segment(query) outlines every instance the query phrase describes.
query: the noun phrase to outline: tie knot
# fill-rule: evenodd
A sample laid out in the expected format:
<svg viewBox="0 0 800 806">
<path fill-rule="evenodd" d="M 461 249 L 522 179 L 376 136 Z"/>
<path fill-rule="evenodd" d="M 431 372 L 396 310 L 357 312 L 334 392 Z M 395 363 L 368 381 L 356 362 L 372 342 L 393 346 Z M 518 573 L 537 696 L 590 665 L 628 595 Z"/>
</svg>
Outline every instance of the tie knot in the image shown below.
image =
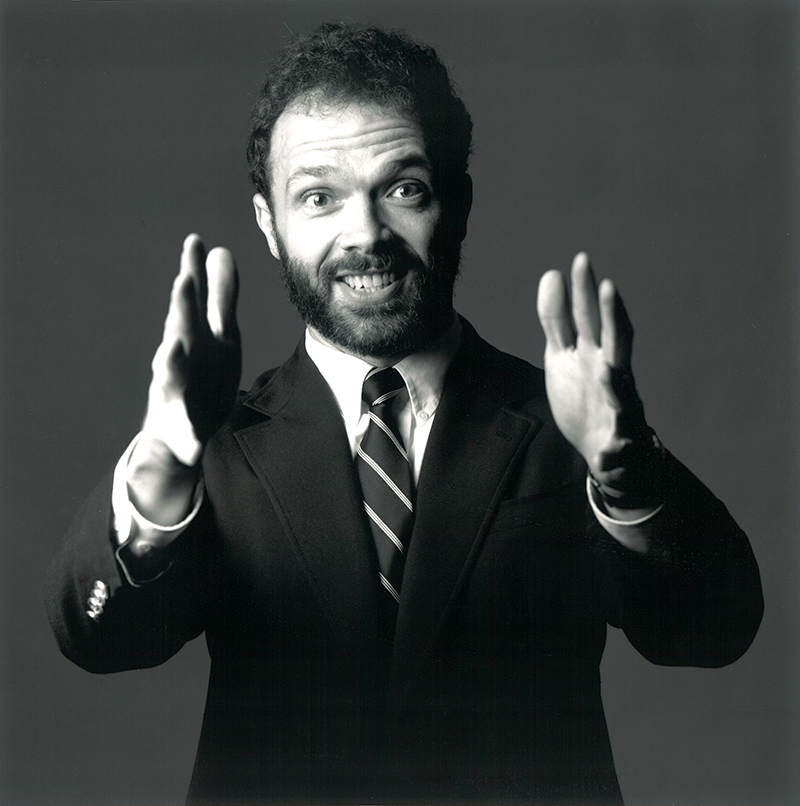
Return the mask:
<svg viewBox="0 0 800 806">
<path fill-rule="evenodd" d="M 371 408 L 391 400 L 405 387 L 405 383 L 399 372 L 392 367 L 382 368 L 378 367 L 370 370 L 364 380 L 362 394 L 363 401 Z"/>
</svg>

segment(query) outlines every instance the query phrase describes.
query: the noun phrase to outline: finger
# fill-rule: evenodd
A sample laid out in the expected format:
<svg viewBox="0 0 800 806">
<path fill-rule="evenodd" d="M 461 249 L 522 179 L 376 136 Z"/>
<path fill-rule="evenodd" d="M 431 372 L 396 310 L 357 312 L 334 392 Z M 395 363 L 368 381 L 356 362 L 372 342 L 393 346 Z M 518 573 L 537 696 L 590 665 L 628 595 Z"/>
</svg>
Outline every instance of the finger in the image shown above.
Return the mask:
<svg viewBox="0 0 800 806">
<path fill-rule="evenodd" d="M 189 361 L 183 342 L 180 338 L 166 338 L 158 347 L 151 364 L 153 375 L 153 381 L 159 388 L 161 397 L 168 396 L 182 393 L 186 387 L 189 370 Z"/>
<path fill-rule="evenodd" d="M 190 352 L 200 320 L 199 307 L 195 280 L 190 273 L 182 271 L 174 280 L 171 292 L 170 303 L 164 327 L 163 341 L 171 343 L 179 340 L 187 354 Z"/>
<path fill-rule="evenodd" d="M 539 284 L 537 299 L 537 310 L 541 325 L 544 331 L 548 344 L 561 350 L 575 345 L 575 335 L 570 316 L 566 283 L 561 273 L 556 270 L 550 270 L 543 275 Z"/>
<path fill-rule="evenodd" d="M 630 367 L 632 351 L 633 329 L 623 302 L 612 281 L 606 279 L 601 282 L 599 290 L 600 310 L 602 334 L 602 348 L 605 359 L 609 365 L 617 368 L 626 369 Z"/>
<path fill-rule="evenodd" d="M 205 309 L 207 297 L 207 282 L 205 261 L 206 257 L 205 247 L 199 235 L 192 233 L 184 241 L 181 255 L 180 268 L 181 273 L 190 276 L 195 287 L 195 297 L 198 303 L 200 316 L 205 320 Z"/>
<path fill-rule="evenodd" d="M 169 308 L 164 327 L 164 341 L 180 340 L 187 355 L 191 350 L 195 336 L 205 317 L 202 311 L 204 304 L 198 295 L 199 289 L 205 287 L 205 269 L 199 271 L 198 263 L 205 250 L 198 235 L 190 235 L 185 239 L 180 260 L 180 271 L 173 282 Z"/>
<path fill-rule="evenodd" d="M 211 251 L 206 260 L 206 269 L 208 289 L 207 318 L 212 334 L 219 339 L 236 337 L 236 307 L 238 295 L 238 275 L 232 253 L 226 249 L 219 247 Z"/>
<path fill-rule="evenodd" d="M 599 346 L 601 337 L 600 333 L 601 325 L 598 300 L 597 284 L 587 254 L 582 252 L 575 256 L 571 268 L 572 312 L 577 332 L 579 337 Z"/>
</svg>

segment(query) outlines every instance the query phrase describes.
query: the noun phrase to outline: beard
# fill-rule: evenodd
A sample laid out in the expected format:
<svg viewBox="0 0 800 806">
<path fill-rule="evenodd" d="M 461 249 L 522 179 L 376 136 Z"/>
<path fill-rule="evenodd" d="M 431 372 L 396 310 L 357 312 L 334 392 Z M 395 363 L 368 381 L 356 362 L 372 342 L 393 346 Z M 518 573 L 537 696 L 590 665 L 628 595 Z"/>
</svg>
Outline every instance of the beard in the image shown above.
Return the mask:
<svg viewBox="0 0 800 806">
<path fill-rule="evenodd" d="M 353 253 L 324 263 L 318 271 L 300 261 L 289 256 L 281 239 L 277 238 L 281 264 L 281 277 L 287 289 L 289 298 L 307 325 L 343 351 L 363 357 L 388 358 L 407 355 L 416 352 L 442 335 L 453 321 L 452 296 L 460 265 L 460 243 L 450 248 L 433 249 L 429 266 L 398 242 L 392 242 L 373 254 Z M 393 272 L 403 283 L 401 292 L 383 303 L 354 308 L 334 302 L 333 288 L 343 274 L 363 274 L 370 271 Z"/>
</svg>

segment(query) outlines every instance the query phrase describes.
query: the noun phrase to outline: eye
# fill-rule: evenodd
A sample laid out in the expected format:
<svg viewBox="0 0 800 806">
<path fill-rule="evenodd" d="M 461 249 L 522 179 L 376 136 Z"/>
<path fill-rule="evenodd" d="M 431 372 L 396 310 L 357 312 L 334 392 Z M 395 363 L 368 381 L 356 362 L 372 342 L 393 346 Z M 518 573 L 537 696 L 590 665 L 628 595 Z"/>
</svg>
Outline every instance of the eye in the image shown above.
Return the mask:
<svg viewBox="0 0 800 806">
<path fill-rule="evenodd" d="M 428 188 L 423 184 L 419 182 L 411 182 L 407 181 L 401 183 L 394 187 L 389 195 L 393 198 L 406 203 L 423 204 L 428 200 L 429 196 Z"/>
<path fill-rule="evenodd" d="M 323 208 L 330 204 L 332 200 L 330 194 L 322 191 L 315 191 L 317 190 L 304 193 L 301 199 L 303 205 L 311 208 L 318 209 Z"/>
</svg>

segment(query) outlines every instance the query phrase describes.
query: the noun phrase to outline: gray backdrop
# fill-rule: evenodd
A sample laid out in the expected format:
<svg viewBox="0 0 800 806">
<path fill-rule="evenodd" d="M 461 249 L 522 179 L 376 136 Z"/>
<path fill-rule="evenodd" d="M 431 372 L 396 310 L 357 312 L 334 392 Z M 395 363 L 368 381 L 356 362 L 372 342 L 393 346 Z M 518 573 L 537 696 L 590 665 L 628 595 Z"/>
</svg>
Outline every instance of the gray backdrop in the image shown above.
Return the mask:
<svg viewBox="0 0 800 806">
<path fill-rule="evenodd" d="M 181 802 L 186 790 L 203 708 L 208 658 L 201 638 L 159 669 L 102 677 L 88 675 L 61 657 L 47 627 L 41 596 L 41 571 L 83 499 L 136 432 L 182 238 L 193 229 L 235 251 L 242 276 L 241 321 L 245 345 L 244 384 L 288 355 L 301 331 L 253 218 L 243 152 L 249 107 L 271 53 L 290 33 L 334 15 L 404 27 L 439 48 L 476 120 L 473 174 L 476 192 L 457 307 L 495 345 L 539 363 L 543 342 L 534 312 L 535 286 L 545 268 L 567 268 L 575 250 L 589 250 L 599 271 L 617 279 L 638 332 L 633 363 L 650 420 L 666 444 L 721 497 L 750 536 L 762 570 L 767 610 L 760 633 L 746 657 L 725 670 L 661 669 L 647 663 L 612 629 L 603 668 L 605 700 L 621 784 L 629 804 L 787 804 L 799 798 L 798 767 L 797 332 L 797 9 L 791 3 L 545 2 L 380 3 L 324 2 L 24 2 L 0 2 L 2 77 L 2 543 L 2 801 L 11 804 L 144 804 Z"/>
</svg>

